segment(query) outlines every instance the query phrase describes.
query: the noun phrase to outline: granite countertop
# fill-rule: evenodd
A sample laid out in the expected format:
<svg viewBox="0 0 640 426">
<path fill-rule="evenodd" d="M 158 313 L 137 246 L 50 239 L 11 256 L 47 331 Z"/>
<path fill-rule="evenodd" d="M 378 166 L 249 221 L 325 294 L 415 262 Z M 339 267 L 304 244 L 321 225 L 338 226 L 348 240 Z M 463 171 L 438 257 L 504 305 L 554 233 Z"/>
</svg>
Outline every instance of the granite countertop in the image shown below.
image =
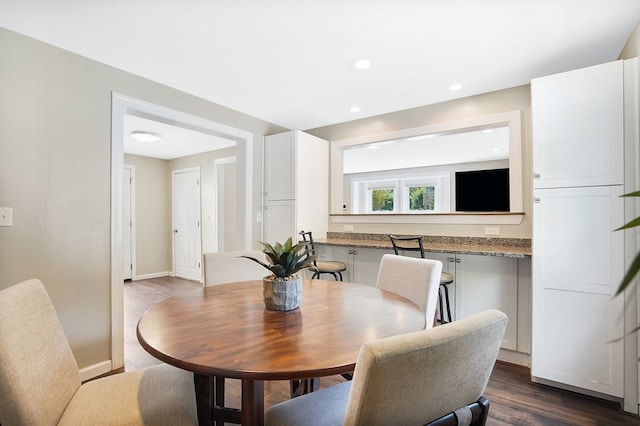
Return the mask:
<svg viewBox="0 0 640 426">
<path fill-rule="evenodd" d="M 423 246 L 426 251 L 431 252 L 464 254 L 524 258 L 531 257 L 531 239 L 471 237 L 429 236 L 422 236 Z M 388 234 L 373 234 L 328 232 L 326 239 L 313 240 L 319 245 L 355 247 L 393 250 Z"/>
</svg>

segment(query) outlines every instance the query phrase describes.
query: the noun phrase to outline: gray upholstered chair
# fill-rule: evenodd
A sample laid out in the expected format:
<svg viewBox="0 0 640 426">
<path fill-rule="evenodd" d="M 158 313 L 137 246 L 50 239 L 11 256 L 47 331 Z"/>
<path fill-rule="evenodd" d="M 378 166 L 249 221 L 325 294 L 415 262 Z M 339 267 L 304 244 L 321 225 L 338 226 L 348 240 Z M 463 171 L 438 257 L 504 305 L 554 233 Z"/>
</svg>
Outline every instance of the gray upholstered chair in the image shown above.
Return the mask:
<svg viewBox="0 0 640 426">
<path fill-rule="evenodd" d="M 204 285 L 208 286 L 239 281 L 260 280 L 265 276 L 269 275 L 269 271 L 255 262 L 239 256 L 248 256 L 263 260 L 265 260 L 265 254 L 260 250 L 255 250 L 251 251 L 240 251 L 213 253 L 206 253 L 203 255 L 204 259 Z"/>
<path fill-rule="evenodd" d="M 198 425 L 193 374 L 167 365 L 108 376 L 81 384 L 78 367 L 48 294 L 40 281 L 33 279 L 15 285 L 0 291 L 0 423 L 7 426 L 20 425 L 168 425 Z"/>
<path fill-rule="evenodd" d="M 440 261 L 427 259 L 399 256 L 400 255 L 384 254 L 379 267 L 377 282 L 377 287 L 400 295 L 412 301 L 424 311 L 427 327 L 432 327 L 435 318 L 442 265 Z"/>
<path fill-rule="evenodd" d="M 418 332 L 372 341 L 363 345 L 359 353 L 353 380 L 274 405 L 265 412 L 265 425 L 270 426 L 304 425 L 325 426 L 385 425 L 466 424 L 484 425 L 488 414 L 488 401 L 482 396 L 485 390 L 497 356 L 507 322 L 507 315 L 492 309 L 455 322 Z"/>
</svg>

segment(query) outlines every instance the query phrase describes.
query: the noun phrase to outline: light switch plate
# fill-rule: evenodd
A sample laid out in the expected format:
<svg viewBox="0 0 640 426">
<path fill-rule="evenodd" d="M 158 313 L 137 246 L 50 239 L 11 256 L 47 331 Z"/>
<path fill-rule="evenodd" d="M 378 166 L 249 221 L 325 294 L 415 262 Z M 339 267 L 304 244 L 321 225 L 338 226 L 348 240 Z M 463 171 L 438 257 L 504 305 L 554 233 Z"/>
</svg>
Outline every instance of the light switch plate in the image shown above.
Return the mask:
<svg viewBox="0 0 640 426">
<path fill-rule="evenodd" d="M 8 207 L 0 207 L 0 226 L 13 226 L 12 221 L 12 208 Z"/>
</svg>

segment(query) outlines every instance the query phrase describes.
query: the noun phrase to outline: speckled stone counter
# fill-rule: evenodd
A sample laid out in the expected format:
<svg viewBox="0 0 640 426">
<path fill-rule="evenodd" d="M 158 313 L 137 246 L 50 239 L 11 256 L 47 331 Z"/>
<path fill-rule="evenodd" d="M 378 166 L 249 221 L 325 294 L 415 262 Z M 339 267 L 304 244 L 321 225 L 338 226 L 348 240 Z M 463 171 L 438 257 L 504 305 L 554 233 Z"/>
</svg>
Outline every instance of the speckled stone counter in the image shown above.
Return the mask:
<svg viewBox="0 0 640 426">
<path fill-rule="evenodd" d="M 531 257 L 531 239 L 471 237 L 431 236 L 422 236 L 424 249 L 429 252 L 448 253 L 524 258 Z M 355 247 L 393 250 L 388 234 L 345 233 L 333 232 L 328 232 L 326 239 L 313 240 L 319 245 Z"/>
</svg>

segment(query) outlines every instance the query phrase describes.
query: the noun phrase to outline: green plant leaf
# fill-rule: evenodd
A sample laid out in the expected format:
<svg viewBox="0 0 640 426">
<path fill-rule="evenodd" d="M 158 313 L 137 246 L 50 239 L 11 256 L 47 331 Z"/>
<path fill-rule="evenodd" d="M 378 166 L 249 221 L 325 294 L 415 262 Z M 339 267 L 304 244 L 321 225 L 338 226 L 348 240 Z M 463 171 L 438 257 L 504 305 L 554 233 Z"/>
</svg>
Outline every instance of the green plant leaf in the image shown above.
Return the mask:
<svg viewBox="0 0 640 426">
<path fill-rule="evenodd" d="M 626 288 L 630 286 L 634 278 L 640 270 L 640 251 L 636 256 L 624 277 L 622 282 L 619 287 L 615 295 L 617 296 L 621 294 Z"/>
</svg>

